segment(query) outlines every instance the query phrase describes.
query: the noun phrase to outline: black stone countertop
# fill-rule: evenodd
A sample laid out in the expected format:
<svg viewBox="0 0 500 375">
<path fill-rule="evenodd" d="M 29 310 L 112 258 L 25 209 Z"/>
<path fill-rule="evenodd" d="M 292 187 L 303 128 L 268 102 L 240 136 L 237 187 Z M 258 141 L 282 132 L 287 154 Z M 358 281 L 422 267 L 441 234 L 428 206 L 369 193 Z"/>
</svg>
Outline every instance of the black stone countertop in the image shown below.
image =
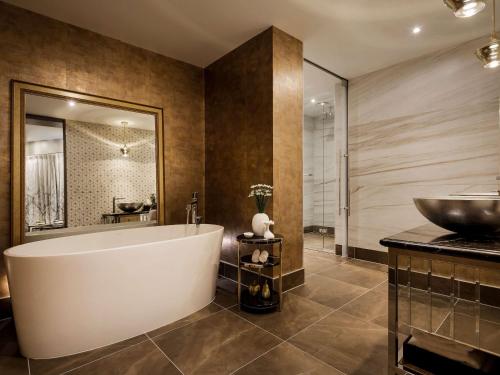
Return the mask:
<svg viewBox="0 0 500 375">
<path fill-rule="evenodd" d="M 382 239 L 379 244 L 388 247 L 412 250 L 417 251 L 485 260 L 500 263 L 500 233 L 480 236 L 472 236 L 454 233 L 441 228 L 433 224 L 429 224 Z"/>
</svg>

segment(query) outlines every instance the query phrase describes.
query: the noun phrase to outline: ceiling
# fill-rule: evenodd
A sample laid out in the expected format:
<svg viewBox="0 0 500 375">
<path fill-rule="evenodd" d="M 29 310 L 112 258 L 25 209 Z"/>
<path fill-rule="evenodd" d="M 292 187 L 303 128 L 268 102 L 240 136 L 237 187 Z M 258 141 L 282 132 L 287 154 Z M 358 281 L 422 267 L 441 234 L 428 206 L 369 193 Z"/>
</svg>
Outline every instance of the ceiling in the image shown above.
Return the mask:
<svg viewBox="0 0 500 375">
<path fill-rule="evenodd" d="M 322 66 L 349 79 L 412 58 L 488 34 L 491 6 L 477 16 L 467 19 L 458 19 L 444 6 L 442 0 L 251 0 L 132 0 L 110 1 L 94 0 L 78 1 L 56 0 L 7 0 L 7 2 L 123 41 L 161 54 L 204 67 L 258 33 L 273 25 L 304 41 L 304 56 Z M 414 25 L 421 25 L 423 30 L 417 37 L 410 32 Z M 500 6 L 497 11 L 500 19 Z"/>
<path fill-rule="evenodd" d="M 128 121 L 127 127 L 136 128 L 151 130 L 155 130 L 155 119 L 154 115 L 129 111 L 79 102 L 74 102 L 74 106 L 69 106 L 69 100 L 30 94 L 26 94 L 25 110 L 27 114 L 31 114 L 62 119 L 116 126 L 122 126 L 121 121 Z"/>
</svg>

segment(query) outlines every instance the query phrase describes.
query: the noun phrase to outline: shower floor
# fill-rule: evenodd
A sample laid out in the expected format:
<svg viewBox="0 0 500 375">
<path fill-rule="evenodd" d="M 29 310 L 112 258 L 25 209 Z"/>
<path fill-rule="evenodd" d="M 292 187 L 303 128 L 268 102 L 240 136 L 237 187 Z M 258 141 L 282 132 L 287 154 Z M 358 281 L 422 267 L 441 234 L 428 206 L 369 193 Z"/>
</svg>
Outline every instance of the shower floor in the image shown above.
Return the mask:
<svg viewBox="0 0 500 375">
<path fill-rule="evenodd" d="M 304 248 L 306 249 L 319 250 L 329 252 L 335 252 L 335 236 L 330 234 L 326 235 L 321 234 L 316 232 L 310 232 L 308 233 L 304 233 Z"/>
</svg>

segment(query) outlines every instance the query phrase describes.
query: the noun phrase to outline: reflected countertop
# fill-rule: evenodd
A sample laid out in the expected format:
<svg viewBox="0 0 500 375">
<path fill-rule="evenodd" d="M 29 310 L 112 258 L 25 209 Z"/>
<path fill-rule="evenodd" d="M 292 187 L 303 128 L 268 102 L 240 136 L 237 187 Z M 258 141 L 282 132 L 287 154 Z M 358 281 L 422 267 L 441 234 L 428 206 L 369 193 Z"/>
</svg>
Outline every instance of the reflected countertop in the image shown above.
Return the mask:
<svg viewBox="0 0 500 375">
<path fill-rule="evenodd" d="M 381 245 L 388 247 L 439 254 L 478 259 L 496 262 L 500 262 L 500 233 L 488 235 L 476 236 L 468 236 L 451 232 L 432 224 L 428 224 L 380 240 Z"/>
</svg>

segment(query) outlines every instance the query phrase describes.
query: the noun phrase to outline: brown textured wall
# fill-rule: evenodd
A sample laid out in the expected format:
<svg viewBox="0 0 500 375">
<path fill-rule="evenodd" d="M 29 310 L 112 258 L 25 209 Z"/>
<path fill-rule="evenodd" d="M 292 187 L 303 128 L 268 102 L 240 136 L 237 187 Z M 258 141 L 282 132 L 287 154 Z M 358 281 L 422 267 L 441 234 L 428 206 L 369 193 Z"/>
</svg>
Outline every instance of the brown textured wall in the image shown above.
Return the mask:
<svg viewBox="0 0 500 375">
<path fill-rule="evenodd" d="M 251 229 L 251 218 L 257 211 L 254 201 L 248 197 L 250 185 L 258 183 L 273 184 L 273 108 L 272 29 L 268 29 L 221 58 L 205 69 L 205 99 L 206 107 L 205 118 L 206 160 L 205 173 L 207 222 L 219 224 L 225 226 L 225 237 L 222 253 L 222 259 L 236 264 L 235 245 L 234 238 L 238 234 Z M 271 218 L 273 205 L 269 203 L 266 211 Z"/>
<path fill-rule="evenodd" d="M 206 215 L 209 222 L 225 225 L 225 236 L 222 259 L 232 263 L 236 262 L 234 237 L 238 234 L 251 229 L 251 218 L 257 211 L 253 200 L 248 198 L 249 186 L 256 183 L 275 184 L 275 195 L 265 211 L 277 224 L 274 230 L 286 236 L 285 273 L 302 267 L 302 90 L 302 43 L 274 27 L 263 32 L 209 66 L 205 71 L 206 135 Z"/>
<path fill-rule="evenodd" d="M 200 191 L 202 205 L 205 200 L 203 196 L 204 186 L 204 97 L 203 72 L 200 68 L 169 58 L 15 7 L 0 2 L 0 251 L 9 246 L 10 227 L 10 80 L 14 79 L 154 106 L 164 108 L 165 160 L 165 207 L 167 215 L 167 223 L 179 223 L 185 221 L 185 203 L 189 200 L 191 191 Z M 4 267 L 0 265 L 0 297 L 8 294 Z"/>
<path fill-rule="evenodd" d="M 273 210 L 274 218 L 276 222 L 275 231 L 285 236 L 286 254 L 284 265 L 284 271 L 296 270 L 302 267 L 303 257 L 303 127 L 303 49 L 302 42 L 275 28 L 273 35 L 273 181 L 274 187 Z"/>
</svg>

